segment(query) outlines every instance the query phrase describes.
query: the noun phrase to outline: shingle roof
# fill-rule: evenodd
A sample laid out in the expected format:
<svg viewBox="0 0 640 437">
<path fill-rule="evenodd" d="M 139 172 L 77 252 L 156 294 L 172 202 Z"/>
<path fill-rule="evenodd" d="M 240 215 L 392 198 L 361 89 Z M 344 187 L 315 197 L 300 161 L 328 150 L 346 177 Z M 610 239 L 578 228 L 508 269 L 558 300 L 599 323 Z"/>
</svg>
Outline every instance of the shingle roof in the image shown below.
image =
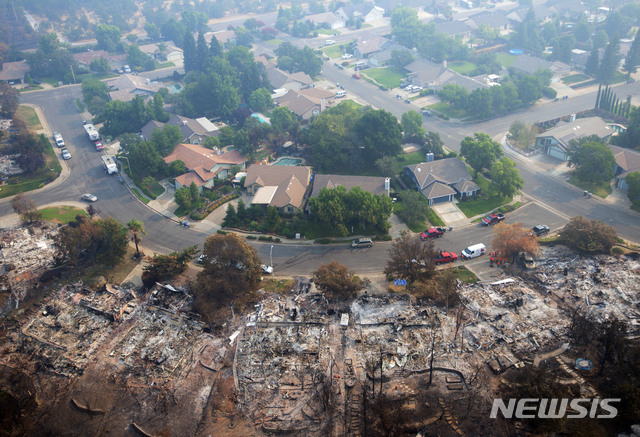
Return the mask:
<svg viewBox="0 0 640 437">
<path fill-rule="evenodd" d="M 153 132 L 156 128 L 161 130 L 165 123 L 154 120 L 151 120 L 146 124 L 142 127 L 141 132 L 142 136 L 147 140 L 150 140 Z"/>
<path fill-rule="evenodd" d="M 454 184 L 464 179 L 471 180 L 471 176 L 465 164 L 459 158 L 456 157 L 411 165 L 406 167 L 415 175 L 421 190 L 428 184 L 432 182 L 434 179 L 449 184 Z"/>
<path fill-rule="evenodd" d="M 363 36 L 359 39 L 356 45 L 356 49 L 362 54 L 364 55 L 378 51 L 382 49 L 383 47 L 389 40 L 383 37 L 373 34 L 368 34 L 370 35 Z"/>
<path fill-rule="evenodd" d="M 26 72 L 30 71 L 30 68 L 25 59 L 21 61 L 7 62 L 2 64 L 2 70 L 0 70 L 0 80 L 12 81 L 17 80 L 23 80 Z"/>
<path fill-rule="evenodd" d="M 203 146 L 194 144 L 187 144 L 181 143 L 176 146 L 171 154 L 163 160 L 168 164 L 176 160 L 180 160 L 184 162 L 186 167 L 191 170 L 201 167 L 205 169 L 210 170 L 218 164 L 236 165 L 245 163 L 248 160 L 239 152 L 235 150 L 220 154 Z"/>
<path fill-rule="evenodd" d="M 275 89 L 280 88 L 285 84 L 290 81 L 295 81 L 300 83 L 304 85 L 309 85 L 313 83 L 313 79 L 308 75 L 302 72 L 290 73 L 284 71 L 277 68 L 271 68 L 266 71 L 267 77 L 269 81 Z"/>
<path fill-rule="evenodd" d="M 115 100 L 130 101 L 138 95 L 152 95 L 161 89 L 164 85 L 160 83 L 154 83 L 144 77 L 131 74 L 123 74 L 117 79 L 108 82 L 108 86 L 112 91 L 108 92 L 111 100 Z"/>
<path fill-rule="evenodd" d="M 471 16 L 469 20 L 465 21 L 468 26 L 474 29 L 478 29 L 483 24 L 489 27 L 494 29 L 501 28 L 510 24 L 511 22 L 506 16 L 506 12 L 501 10 L 497 10 L 493 12 L 484 11 Z"/>
<path fill-rule="evenodd" d="M 554 128 L 548 130 L 538 135 L 537 138 L 547 138 L 552 137 L 559 141 L 561 147 L 567 151 L 570 140 L 578 139 L 587 136 L 596 135 L 601 138 L 605 138 L 614 133 L 614 130 L 607 125 L 600 117 L 588 117 L 586 118 L 579 118 L 572 122 L 561 122 Z"/>
<path fill-rule="evenodd" d="M 297 208 L 301 207 L 304 199 L 304 195 L 309 184 L 312 172 L 311 167 L 301 166 L 279 166 L 254 164 L 248 168 L 244 186 L 245 188 L 256 184 L 263 187 L 278 187 L 271 198 L 270 205 L 281 208 L 290 204 Z"/>
<path fill-rule="evenodd" d="M 332 12 L 326 12 L 322 13 L 308 15 L 304 18 L 316 24 L 324 24 L 322 23 L 332 24 L 338 21 L 342 21 L 342 18 L 338 17 Z"/>
<path fill-rule="evenodd" d="M 472 181 L 468 180 L 463 180 L 453 185 L 456 190 L 461 193 L 466 192 L 474 191 L 478 191 L 480 189 L 479 186 Z"/>
<path fill-rule="evenodd" d="M 624 172 L 619 176 L 623 177 L 632 172 L 640 171 L 640 153 L 635 151 L 612 145 L 609 145 L 617 164 Z"/>
<path fill-rule="evenodd" d="M 436 23 L 435 28 L 437 33 L 442 33 L 450 37 L 454 37 L 458 35 L 462 35 L 471 32 L 472 30 L 465 22 L 461 21 L 446 21 L 448 22 Z"/>
<path fill-rule="evenodd" d="M 209 173 L 210 177 L 204 178 L 197 172 L 191 171 L 178 176 L 174 179 L 182 186 L 190 186 L 192 182 L 199 187 L 205 184 L 206 182 L 214 177 L 213 173 Z"/>
<path fill-rule="evenodd" d="M 380 194 L 386 194 L 385 185 L 385 177 L 379 177 L 356 176 L 334 175 L 324 175 L 316 174 L 314 177 L 312 193 L 310 197 L 314 197 L 318 196 L 322 188 L 334 188 L 338 186 L 342 186 L 346 188 L 347 192 L 358 185 L 364 191 L 370 192 L 375 195 Z"/>
<path fill-rule="evenodd" d="M 450 186 L 440 182 L 436 182 L 421 190 L 421 191 L 427 199 L 433 199 L 438 198 L 443 196 L 454 195 L 456 194 L 456 191 L 450 187 Z"/>
<path fill-rule="evenodd" d="M 93 61 L 102 57 L 108 60 L 111 58 L 108 52 L 104 50 L 90 50 L 85 52 L 75 53 L 73 55 L 74 59 L 79 63 L 88 65 Z"/>
</svg>

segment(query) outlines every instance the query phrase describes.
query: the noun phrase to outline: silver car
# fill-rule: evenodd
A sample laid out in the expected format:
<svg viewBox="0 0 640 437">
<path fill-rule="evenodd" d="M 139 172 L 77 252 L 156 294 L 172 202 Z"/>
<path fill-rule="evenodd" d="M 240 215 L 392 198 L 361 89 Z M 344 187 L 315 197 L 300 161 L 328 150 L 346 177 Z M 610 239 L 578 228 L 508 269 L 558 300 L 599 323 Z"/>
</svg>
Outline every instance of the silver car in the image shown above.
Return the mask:
<svg viewBox="0 0 640 437">
<path fill-rule="evenodd" d="M 67 148 L 63 148 L 61 151 L 62 157 L 64 160 L 68 160 L 71 159 L 71 155 Z"/>
<path fill-rule="evenodd" d="M 82 194 L 81 199 L 84 201 L 92 202 L 96 202 L 98 200 L 97 196 L 89 193 L 84 193 L 86 194 Z"/>
</svg>

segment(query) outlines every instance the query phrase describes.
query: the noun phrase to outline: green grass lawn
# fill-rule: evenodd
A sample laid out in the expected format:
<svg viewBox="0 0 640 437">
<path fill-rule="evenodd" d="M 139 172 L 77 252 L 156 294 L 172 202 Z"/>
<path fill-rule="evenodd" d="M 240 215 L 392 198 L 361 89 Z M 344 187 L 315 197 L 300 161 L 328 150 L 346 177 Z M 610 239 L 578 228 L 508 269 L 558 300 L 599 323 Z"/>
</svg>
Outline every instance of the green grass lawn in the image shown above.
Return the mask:
<svg viewBox="0 0 640 437">
<path fill-rule="evenodd" d="M 77 215 L 88 215 L 87 212 L 83 209 L 71 206 L 60 206 L 56 207 L 52 207 L 48 208 L 40 209 L 42 215 L 42 219 L 47 221 L 64 224 L 68 224 L 69 222 L 74 221 Z"/>
<path fill-rule="evenodd" d="M 394 88 L 399 87 L 401 83 L 405 76 L 404 74 L 398 72 L 391 67 L 385 67 L 383 68 L 373 68 L 365 70 L 365 71 L 361 73 L 373 79 L 378 83 L 388 88 Z"/>
<path fill-rule="evenodd" d="M 17 114 L 26 124 L 29 130 L 35 131 L 43 129 L 41 123 L 34 109 L 28 106 L 20 105 L 17 110 Z"/>
<path fill-rule="evenodd" d="M 336 34 L 340 34 L 340 30 L 330 29 L 317 28 L 316 31 L 319 35 L 328 35 L 332 36 Z"/>
<path fill-rule="evenodd" d="M 567 85 L 569 85 L 585 81 L 591 78 L 583 74 L 575 74 L 573 75 L 567 76 L 562 78 L 561 81 Z"/>
<path fill-rule="evenodd" d="M 452 269 L 455 277 L 463 282 L 471 284 L 476 284 L 478 281 L 478 277 L 473 273 L 466 268 L 467 267 L 458 266 Z"/>
<path fill-rule="evenodd" d="M 445 223 L 435 211 L 431 208 L 430 208 L 428 212 L 428 221 L 434 226 L 445 226 Z"/>
<path fill-rule="evenodd" d="M 495 209 L 512 201 L 512 197 L 505 197 L 495 194 L 490 188 L 490 182 L 479 174 L 478 176 L 472 180 L 480 187 L 480 194 L 471 200 L 464 201 L 457 204 L 458 208 L 469 218 L 486 213 Z"/>
<path fill-rule="evenodd" d="M 602 198 L 605 198 L 612 193 L 612 189 L 610 183 L 608 182 L 596 184 L 580 180 L 574 173 L 569 179 L 568 182 L 582 189 L 590 192 Z"/>
<path fill-rule="evenodd" d="M 428 108 L 433 110 L 446 116 L 450 118 L 464 118 L 468 115 L 465 110 L 456 110 L 452 108 L 448 103 L 443 102 L 439 102 L 432 105 L 429 105 Z"/>
<path fill-rule="evenodd" d="M 626 82 L 627 78 L 626 74 L 623 73 L 619 71 L 615 71 L 614 74 L 613 78 L 611 83 L 614 84 L 623 83 L 621 82 Z"/>
<path fill-rule="evenodd" d="M 324 54 L 328 56 L 332 59 L 340 58 L 341 57 L 343 53 L 340 48 L 339 45 L 335 44 L 333 45 L 324 47 L 321 50 Z"/>
<path fill-rule="evenodd" d="M 131 187 L 131 191 L 141 200 L 146 204 L 147 204 L 151 201 L 148 199 L 144 196 L 135 188 Z"/>
<path fill-rule="evenodd" d="M 466 61 L 454 61 L 447 64 L 448 68 L 458 73 L 463 75 L 467 75 L 476 69 L 476 64 Z"/>
<path fill-rule="evenodd" d="M 274 39 L 267 40 L 267 42 L 265 42 L 269 45 L 276 46 L 281 44 L 282 42 L 282 41 L 276 38 L 272 38 Z"/>
<path fill-rule="evenodd" d="M 517 56 L 506 53 L 498 53 L 496 56 L 497 61 L 504 67 L 507 68 L 511 66 L 515 61 L 517 57 Z"/>
</svg>

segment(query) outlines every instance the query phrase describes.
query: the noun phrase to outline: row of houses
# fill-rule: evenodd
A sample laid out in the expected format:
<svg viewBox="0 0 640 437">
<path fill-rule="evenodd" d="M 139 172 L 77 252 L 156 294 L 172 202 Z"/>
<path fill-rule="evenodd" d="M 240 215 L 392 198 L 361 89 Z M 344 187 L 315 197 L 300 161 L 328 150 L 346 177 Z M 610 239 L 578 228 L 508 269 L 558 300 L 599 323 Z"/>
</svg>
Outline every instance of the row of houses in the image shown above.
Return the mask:
<svg viewBox="0 0 640 437">
<path fill-rule="evenodd" d="M 329 12 L 307 15 L 304 20 L 318 26 L 336 30 L 346 27 L 347 22 L 360 20 L 364 23 L 370 23 L 382 20 L 385 14 L 385 9 L 372 3 L 362 3 L 358 4 L 350 4 L 340 7 L 333 12 Z"/>
</svg>

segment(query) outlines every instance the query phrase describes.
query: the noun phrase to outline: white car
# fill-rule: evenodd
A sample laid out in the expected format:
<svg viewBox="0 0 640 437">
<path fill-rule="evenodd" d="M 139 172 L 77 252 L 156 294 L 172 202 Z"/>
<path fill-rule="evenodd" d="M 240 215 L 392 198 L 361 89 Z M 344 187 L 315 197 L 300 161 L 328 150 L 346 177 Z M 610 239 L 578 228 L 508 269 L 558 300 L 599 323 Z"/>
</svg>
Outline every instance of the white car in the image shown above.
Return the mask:
<svg viewBox="0 0 640 437">
<path fill-rule="evenodd" d="M 81 199 L 85 201 L 91 202 L 95 202 L 98 200 L 97 196 L 93 195 L 94 194 L 84 193 L 86 194 L 82 194 Z"/>
<path fill-rule="evenodd" d="M 261 267 L 263 273 L 268 274 L 272 274 L 273 272 L 273 267 L 262 264 Z"/>
<path fill-rule="evenodd" d="M 336 44 L 336 41 L 335 40 L 331 40 L 329 39 L 325 41 L 325 45 L 331 45 Z"/>
<path fill-rule="evenodd" d="M 71 159 L 71 155 L 67 148 L 63 148 L 61 151 L 62 158 L 65 160 L 67 160 Z"/>
<path fill-rule="evenodd" d="M 344 60 L 349 59 L 350 59 L 354 56 L 352 54 L 346 53 L 344 54 L 343 54 L 341 58 Z"/>
</svg>

